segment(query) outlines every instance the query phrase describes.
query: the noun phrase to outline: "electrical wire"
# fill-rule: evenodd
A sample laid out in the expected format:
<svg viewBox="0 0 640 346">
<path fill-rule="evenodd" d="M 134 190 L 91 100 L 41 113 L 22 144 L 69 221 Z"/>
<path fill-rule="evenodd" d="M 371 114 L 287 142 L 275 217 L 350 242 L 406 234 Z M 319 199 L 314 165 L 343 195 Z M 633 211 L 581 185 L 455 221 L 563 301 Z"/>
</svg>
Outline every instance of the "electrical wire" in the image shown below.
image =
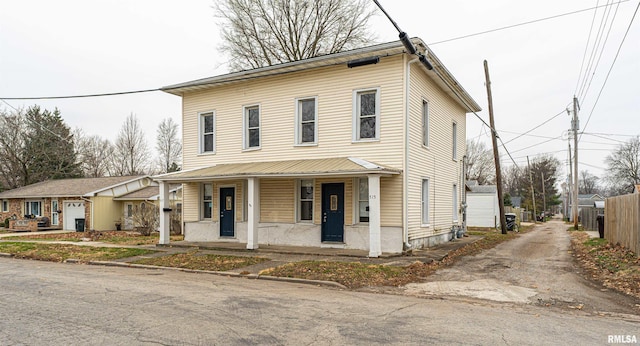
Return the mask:
<svg viewBox="0 0 640 346">
<path fill-rule="evenodd" d="M 560 14 L 548 17 L 541 18 L 506 26 L 488 30 L 471 34 L 461 36 L 449 39 L 438 41 L 428 44 L 430 45 L 435 45 L 476 36 L 503 30 L 526 25 L 548 20 L 562 17 L 592 10 L 603 7 L 609 6 L 611 5 L 601 5 L 599 6 L 593 7 Z M 631 0 L 622 0 L 619 2 L 627 2 Z"/>
<path fill-rule="evenodd" d="M 566 113 L 565 112 L 565 110 L 564 110 L 553 116 L 549 119 L 531 129 L 508 141 L 504 144 L 507 144 L 523 136 L 528 134 L 533 131 L 549 122 L 562 114 Z"/>
<path fill-rule="evenodd" d="M 590 28 L 589 33 L 583 54 L 580 71 L 579 73 L 579 77 L 575 87 L 574 95 L 577 95 L 580 82 L 582 78 L 582 74 L 586 58 L 590 40 L 591 40 L 591 37 L 595 20 L 598 11 L 594 11 Z M 599 0 L 597 0 L 596 3 L 596 8 L 599 4 Z"/>
<path fill-rule="evenodd" d="M 615 64 L 616 63 L 623 45 L 627 37 L 631 27 L 637 14 L 640 7 L 640 1 L 636 8 L 628 26 L 627 29 L 619 46 L 613 61 L 609 69 L 605 79 L 596 99 L 583 130 L 587 128 L 588 125 L 605 87 Z M 582 134 L 581 134 L 577 141 L 581 140 Z"/>
<path fill-rule="evenodd" d="M 59 134 L 54 132 L 40 123 L 28 118 L 29 117 L 25 117 L 26 120 L 40 127 L 41 129 L 50 133 L 62 140 L 68 143 L 72 143 L 68 138 L 64 138 Z M 18 113 L 20 113 L 20 111 L 16 108 L 3 99 L 0 99 L 0 100 L 11 108 Z M 3 114 L 4 113 L 0 113 L 1 114 L 6 118 L 8 118 L 9 117 Z"/>
<path fill-rule="evenodd" d="M 161 91 L 160 87 L 155 89 L 151 89 L 130 91 L 116 92 L 109 93 L 87 94 L 80 95 L 58 96 L 47 96 L 25 97 L 0 97 L 0 99 L 7 100 L 33 100 L 56 99 L 60 99 L 83 98 L 93 97 L 114 96 L 132 94 L 154 92 Z"/>
</svg>

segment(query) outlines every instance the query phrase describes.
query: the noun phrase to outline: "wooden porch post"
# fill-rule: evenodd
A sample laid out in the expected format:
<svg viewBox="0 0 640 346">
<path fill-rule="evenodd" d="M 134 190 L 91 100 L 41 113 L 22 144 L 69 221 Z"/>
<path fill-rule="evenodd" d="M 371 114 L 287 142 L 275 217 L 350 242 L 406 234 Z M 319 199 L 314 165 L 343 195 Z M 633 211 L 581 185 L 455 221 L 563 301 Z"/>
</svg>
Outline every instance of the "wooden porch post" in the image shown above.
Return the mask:
<svg viewBox="0 0 640 346">
<path fill-rule="evenodd" d="M 370 248 L 369 257 L 378 257 L 382 254 L 381 247 L 381 237 L 380 214 L 380 175 L 368 175 L 369 201 L 369 222 Z"/>
<path fill-rule="evenodd" d="M 260 207 L 259 178 L 248 178 L 247 195 L 248 216 L 247 225 L 247 249 L 258 249 L 258 229 L 260 217 Z"/>
<path fill-rule="evenodd" d="M 160 235 L 159 244 L 170 244 L 170 213 L 171 215 L 169 196 L 169 184 L 161 181 L 159 184 L 160 195 L 159 212 L 160 223 L 159 228 Z"/>
</svg>

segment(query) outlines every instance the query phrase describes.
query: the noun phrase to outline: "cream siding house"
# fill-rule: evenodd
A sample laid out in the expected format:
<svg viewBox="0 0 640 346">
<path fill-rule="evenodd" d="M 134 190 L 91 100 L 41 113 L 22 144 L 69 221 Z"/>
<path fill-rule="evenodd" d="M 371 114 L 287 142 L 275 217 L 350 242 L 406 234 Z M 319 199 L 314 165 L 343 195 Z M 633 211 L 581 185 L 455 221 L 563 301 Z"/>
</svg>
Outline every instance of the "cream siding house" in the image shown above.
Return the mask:
<svg viewBox="0 0 640 346">
<path fill-rule="evenodd" d="M 412 41 L 427 55 L 435 69 L 428 70 L 398 42 L 390 43 L 273 66 L 214 77 L 166 87 L 164 91 L 183 97 L 183 171 L 154 177 L 160 182 L 161 226 L 161 243 L 168 243 L 168 183 L 183 183 L 183 216 L 185 240 L 243 242 L 250 249 L 266 244 L 365 249 L 373 257 L 448 240 L 453 227 L 461 226 L 460 205 L 463 190 L 462 161 L 465 145 L 466 113 L 481 109 L 419 38 Z M 348 61 L 367 58 L 372 64 L 349 68 Z"/>
</svg>

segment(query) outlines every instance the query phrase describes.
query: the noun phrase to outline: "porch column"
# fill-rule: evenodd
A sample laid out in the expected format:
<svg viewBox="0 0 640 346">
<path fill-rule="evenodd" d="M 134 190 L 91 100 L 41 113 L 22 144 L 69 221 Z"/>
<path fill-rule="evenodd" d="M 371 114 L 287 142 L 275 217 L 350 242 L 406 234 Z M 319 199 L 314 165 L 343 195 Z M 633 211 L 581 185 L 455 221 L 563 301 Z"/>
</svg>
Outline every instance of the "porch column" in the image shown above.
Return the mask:
<svg viewBox="0 0 640 346">
<path fill-rule="evenodd" d="M 382 254 L 381 247 L 380 209 L 380 175 L 368 175 L 369 201 L 369 224 L 370 248 L 369 257 L 378 257 Z"/>
<path fill-rule="evenodd" d="M 247 218 L 248 216 L 247 225 L 247 249 L 258 249 L 258 229 L 260 217 L 260 207 L 259 178 L 248 178 L 247 195 L 247 203 L 248 209 Z"/>
<path fill-rule="evenodd" d="M 160 199 L 159 202 L 159 217 L 160 221 L 159 228 L 160 235 L 159 244 L 170 244 L 170 211 L 169 188 L 169 184 L 161 181 L 159 184 Z"/>
</svg>

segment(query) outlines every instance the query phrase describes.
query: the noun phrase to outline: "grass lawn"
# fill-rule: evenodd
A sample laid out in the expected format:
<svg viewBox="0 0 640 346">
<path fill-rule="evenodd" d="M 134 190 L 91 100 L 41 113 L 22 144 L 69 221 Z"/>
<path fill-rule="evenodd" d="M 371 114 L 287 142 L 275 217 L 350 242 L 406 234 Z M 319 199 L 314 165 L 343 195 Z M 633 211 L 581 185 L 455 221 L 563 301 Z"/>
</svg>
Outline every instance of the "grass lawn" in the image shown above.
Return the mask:
<svg viewBox="0 0 640 346">
<path fill-rule="evenodd" d="M 90 231 L 88 232 L 74 232 L 58 234 L 33 234 L 2 238 L 6 240 L 53 241 L 62 241 L 79 242 L 85 239 L 89 239 L 93 241 L 98 241 L 106 243 L 122 245 L 146 245 L 157 244 L 159 239 L 159 233 L 153 233 L 149 236 L 142 236 L 139 232 L 117 231 Z M 183 236 L 171 236 L 171 241 L 178 241 L 183 240 Z"/>
<path fill-rule="evenodd" d="M 0 252 L 13 254 L 17 258 L 23 258 L 59 262 L 72 258 L 83 261 L 102 260 L 111 260 L 148 254 L 156 252 L 149 250 L 141 249 L 119 248 L 92 247 L 88 246 L 80 246 L 68 244 L 41 244 L 33 242 L 0 242 Z"/>
<path fill-rule="evenodd" d="M 205 254 L 200 253 L 197 251 L 189 251 L 191 252 L 153 258 L 145 258 L 132 263 L 169 267 L 175 267 L 199 270 L 220 271 L 226 271 L 244 267 L 264 262 L 269 260 L 268 258 L 256 257 L 232 256 Z"/>
</svg>

